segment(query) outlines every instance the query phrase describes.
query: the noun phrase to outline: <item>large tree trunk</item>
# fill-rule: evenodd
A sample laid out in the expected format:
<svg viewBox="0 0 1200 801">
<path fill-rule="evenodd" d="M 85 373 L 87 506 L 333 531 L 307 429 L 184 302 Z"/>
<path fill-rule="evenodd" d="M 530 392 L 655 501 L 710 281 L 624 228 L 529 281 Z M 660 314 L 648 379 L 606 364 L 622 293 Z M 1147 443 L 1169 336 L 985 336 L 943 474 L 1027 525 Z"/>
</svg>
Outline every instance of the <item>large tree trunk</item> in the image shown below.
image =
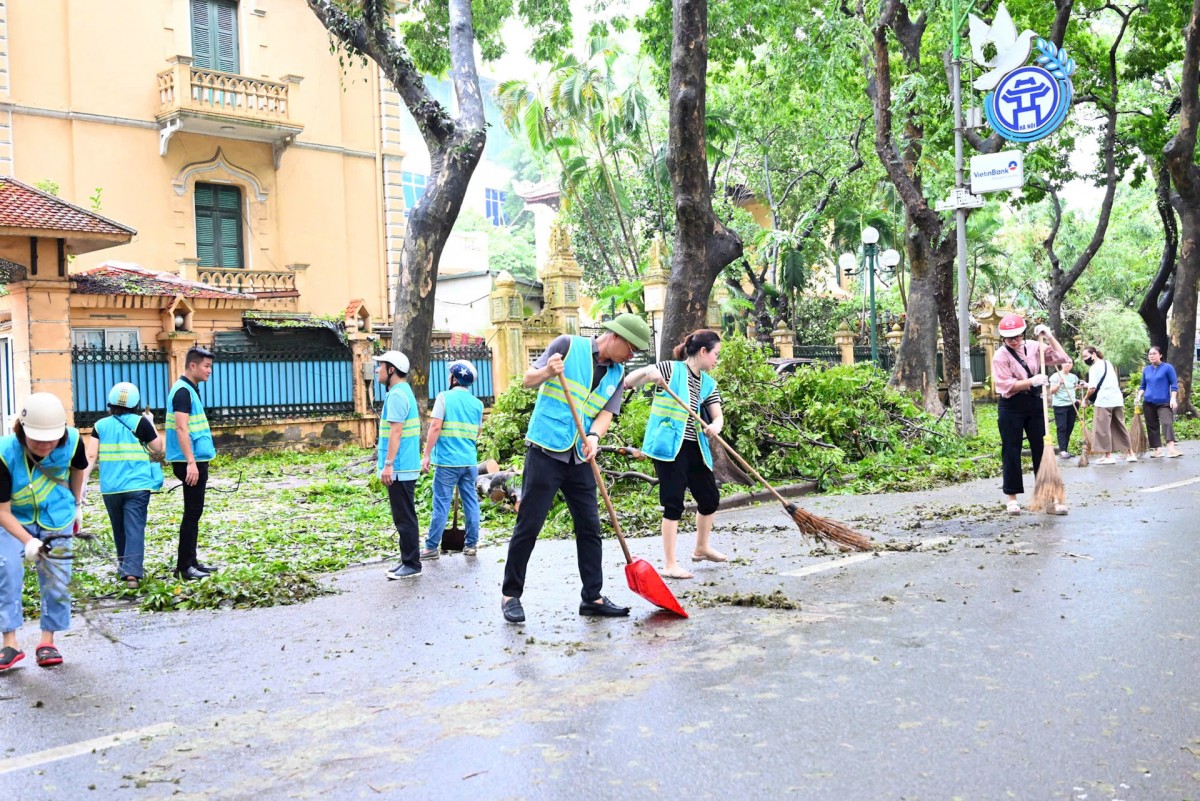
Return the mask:
<svg viewBox="0 0 1200 801">
<path fill-rule="evenodd" d="M 1200 168 L 1194 163 L 1198 128 L 1200 124 L 1200 97 L 1197 92 L 1200 81 L 1200 0 L 1193 0 L 1190 17 L 1184 29 L 1184 58 L 1180 93 L 1181 103 L 1179 130 L 1164 149 L 1165 162 L 1175 189 L 1173 204 L 1179 213 L 1181 228 L 1180 257 L 1175 286 L 1175 300 L 1171 316 L 1169 361 L 1175 368 L 1179 379 L 1181 407 L 1191 414 L 1196 414 L 1192 402 L 1193 363 L 1194 359 L 1198 284 L 1200 276 Z"/>
<path fill-rule="evenodd" d="M 659 348 L 660 358 L 668 358 L 672 349 L 691 331 L 704 326 L 713 285 L 723 268 L 742 255 L 743 247 L 740 238 L 717 219 L 712 210 L 712 188 L 707 169 L 705 115 L 708 44 L 707 35 L 707 0 L 676 0 L 674 8 L 669 111 L 669 137 L 667 163 L 673 186 L 676 220 L 676 230 L 671 272 L 668 279 Z"/>
<path fill-rule="evenodd" d="M 941 414 L 944 408 L 938 396 L 936 373 L 936 344 L 938 329 L 938 262 L 932 253 L 944 236 L 942 219 L 928 206 L 921 190 L 918 173 L 923 131 L 910 120 L 906 127 L 907 142 L 902 156 L 893 132 L 892 91 L 892 72 L 887 33 L 891 29 L 901 47 L 905 64 L 911 69 L 918 69 L 921 39 L 927 25 L 924 13 L 915 21 L 910 19 L 907 6 L 900 0 L 886 0 L 873 30 L 874 80 L 869 92 L 873 105 L 875 124 L 875 150 L 905 209 L 908 234 L 906 243 L 911 273 L 908 295 L 906 324 L 891 382 L 895 387 L 921 393 L 924 408 L 934 414 Z"/>
<path fill-rule="evenodd" d="M 1178 256 L 1178 224 L 1170 198 L 1170 177 L 1157 154 L 1151 154 L 1149 158 L 1156 183 L 1156 205 L 1163 227 L 1164 241 L 1158 270 L 1140 303 L 1138 311 L 1148 329 L 1151 344 L 1159 347 L 1165 356 L 1170 357 L 1170 339 L 1167 326 L 1167 314 L 1172 305 Z"/>
<path fill-rule="evenodd" d="M 483 103 L 474 56 L 474 30 L 471 0 L 448 0 L 451 76 L 460 108 L 456 119 L 428 93 L 421 73 L 395 37 L 393 0 L 362 0 L 361 15 L 352 18 L 333 0 L 307 0 L 309 7 L 339 44 L 352 54 L 362 54 L 375 62 L 400 94 L 416 122 L 430 153 L 431 171 L 425 193 L 412 210 L 401 255 L 396 299 L 393 311 L 392 347 L 405 352 L 411 363 L 409 381 L 417 398 L 425 405 L 436 286 L 439 260 L 462 206 L 471 176 L 482 156 L 486 137 Z"/>
</svg>

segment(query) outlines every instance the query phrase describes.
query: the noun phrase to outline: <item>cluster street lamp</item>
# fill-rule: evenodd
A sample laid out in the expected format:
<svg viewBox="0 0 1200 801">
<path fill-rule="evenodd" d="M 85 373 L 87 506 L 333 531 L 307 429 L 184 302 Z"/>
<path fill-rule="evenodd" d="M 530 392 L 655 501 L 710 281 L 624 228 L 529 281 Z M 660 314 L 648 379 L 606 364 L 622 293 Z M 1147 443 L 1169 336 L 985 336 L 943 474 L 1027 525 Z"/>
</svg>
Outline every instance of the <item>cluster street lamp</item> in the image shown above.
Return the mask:
<svg viewBox="0 0 1200 801">
<path fill-rule="evenodd" d="M 878 249 L 879 231 L 872 226 L 868 226 L 861 231 L 861 239 L 863 246 L 863 264 L 859 264 L 854 254 L 847 252 L 842 254 L 839 259 L 839 265 L 848 277 L 859 275 L 866 271 L 868 275 L 870 314 L 870 343 L 872 364 L 879 367 L 875 289 L 875 278 L 877 263 L 881 272 L 890 272 L 900 263 L 900 254 L 895 250 L 890 248 L 880 253 Z"/>
</svg>

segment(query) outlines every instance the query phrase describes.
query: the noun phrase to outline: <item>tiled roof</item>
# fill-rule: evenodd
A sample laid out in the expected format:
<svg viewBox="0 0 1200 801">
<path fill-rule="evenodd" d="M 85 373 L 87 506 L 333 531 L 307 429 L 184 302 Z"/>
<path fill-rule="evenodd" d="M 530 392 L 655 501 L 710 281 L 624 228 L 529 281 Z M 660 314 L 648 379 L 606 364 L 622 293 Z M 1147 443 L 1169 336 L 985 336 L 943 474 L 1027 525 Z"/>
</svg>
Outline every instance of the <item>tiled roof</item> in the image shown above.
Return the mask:
<svg viewBox="0 0 1200 801">
<path fill-rule="evenodd" d="M 106 235 L 133 236 L 136 231 L 113 221 L 9 177 L 0 177 L 0 228 L 20 228 Z"/>
<path fill-rule="evenodd" d="M 154 272 L 134 264 L 108 262 L 94 269 L 71 274 L 71 291 L 82 294 L 101 295 L 182 296 L 190 298 L 234 298 L 254 301 L 254 295 L 229 291 L 202 283 L 183 279 L 172 273 Z"/>
</svg>

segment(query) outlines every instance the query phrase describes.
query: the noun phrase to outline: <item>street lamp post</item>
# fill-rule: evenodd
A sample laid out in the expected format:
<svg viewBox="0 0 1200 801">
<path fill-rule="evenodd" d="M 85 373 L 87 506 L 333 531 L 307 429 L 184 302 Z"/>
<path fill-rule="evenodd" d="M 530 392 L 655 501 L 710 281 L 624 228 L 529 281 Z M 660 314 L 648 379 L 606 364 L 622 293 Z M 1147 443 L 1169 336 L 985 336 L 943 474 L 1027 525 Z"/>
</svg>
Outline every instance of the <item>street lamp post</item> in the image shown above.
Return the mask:
<svg viewBox="0 0 1200 801">
<path fill-rule="evenodd" d="M 871 359 L 874 366 L 879 367 L 875 286 L 875 277 L 877 260 L 882 270 L 891 271 L 900 261 L 900 254 L 891 248 L 879 253 L 878 249 L 879 231 L 872 226 L 868 226 L 860 233 L 863 246 L 863 263 L 860 267 L 853 253 L 843 253 L 839 259 L 839 265 L 847 276 L 861 275 L 864 271 L 868 274 L 869 291 Z"/>
</svg>

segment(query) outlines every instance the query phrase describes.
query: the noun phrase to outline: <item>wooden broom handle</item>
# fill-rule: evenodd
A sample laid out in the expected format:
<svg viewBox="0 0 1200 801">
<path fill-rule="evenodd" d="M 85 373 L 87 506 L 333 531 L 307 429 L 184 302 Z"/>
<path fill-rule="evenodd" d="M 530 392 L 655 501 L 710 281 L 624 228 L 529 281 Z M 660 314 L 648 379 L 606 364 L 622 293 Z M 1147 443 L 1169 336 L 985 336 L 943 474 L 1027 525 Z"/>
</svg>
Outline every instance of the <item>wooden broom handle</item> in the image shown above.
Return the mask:
<svg viewBox="0 0 1200 801">
<path fill-rule="evenodd" d="M 632 564 L 633 560 L 620 527 L 616 513 L 608 493 L 602 474 L 594 456 L 590 463 L 598 488 L 602 497 L 621 548 L 628 565 Z M 563 376 L 558 376 L 558 382 L 563 392 L 575 424 L 580 442 L 585 441 L 587 435 L 583 427 L 582 421 L 574 402 L 573 396 L 567 387 L 566 382 Z"/>
<path fill-rule="evenodd" d="M 711 437 L 723 447 L 739 464 L 745 470 L 755 477 L 777 499 L 787 507 L 789 502 L 785 499 L 750 465 L 718 434 L 704 432 L 706 436 Z M 697 432 L 703 432 L 703 427 L 707 425 L 698 413 L 694 410 L 664 383 L 659 385 L 664 391 L 688 412 L 691 416 L 701 427 Z"/>
<path fill-rule="evenodd" d="M 1047 442 L 1051 442 L 1049 423 L 1048 408 L 1049 410 L 1048 387 L 1048 382 L 1044 386 L 1041 394 L 1042 398 L 1045 438 Z M 1042 375 L 1045 375 L 1045 350 L 1048 345 L 1044 336 L 1039 336 L 1038 340 L 1039 344 L 1039 361 Z"/>
</svg>

